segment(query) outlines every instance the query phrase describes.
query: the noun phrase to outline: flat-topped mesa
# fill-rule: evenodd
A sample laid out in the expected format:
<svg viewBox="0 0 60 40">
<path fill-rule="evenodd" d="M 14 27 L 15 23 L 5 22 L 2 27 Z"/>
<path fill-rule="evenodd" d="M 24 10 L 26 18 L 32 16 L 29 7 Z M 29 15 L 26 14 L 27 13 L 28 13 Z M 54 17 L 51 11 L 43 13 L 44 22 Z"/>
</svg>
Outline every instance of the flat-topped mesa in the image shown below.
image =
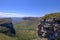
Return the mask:
<svg viewBox="0 0 60 40">
<path fill-rule="evenodd" d="M 0 18 L 0 33 L 3 33 L 7 35 L 14 36 L 16 33 L 13 27 L 12 19 L 10 18 Z"/>
<path fill-rule="evenodd" d="M 50 38 L 51 39 L 56 39 L 56 38 L 60 39 L 60 18 L 45 18 L 47 19 L 40 18 L 40 24 L 38 26 L 38 35 L 40 38 L 44 38 L 44 37 L 48 39 Z M 42 30 L 43 30 L 43 31 L 42 32 Z"/>
</svg>

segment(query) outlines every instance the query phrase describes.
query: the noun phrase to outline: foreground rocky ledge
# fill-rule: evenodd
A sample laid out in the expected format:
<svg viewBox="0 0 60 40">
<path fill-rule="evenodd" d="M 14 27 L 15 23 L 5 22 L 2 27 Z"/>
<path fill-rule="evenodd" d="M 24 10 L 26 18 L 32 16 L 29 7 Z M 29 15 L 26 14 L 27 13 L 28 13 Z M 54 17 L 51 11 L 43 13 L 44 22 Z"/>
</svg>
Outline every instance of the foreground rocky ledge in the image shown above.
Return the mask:
<svg viewBox="0 0 60 40">
<path fill-rule="evenodd" d="M 60 18 L 58 17 L 56 18 L 44 18 L 46 19 L 40 18 L 40 22 L 38 26 L 38 36 L 42 39 L 43 38 L 47 38 L 49 40 L 57 40 L 55 39 L 60 40 Z"/>
</svg>

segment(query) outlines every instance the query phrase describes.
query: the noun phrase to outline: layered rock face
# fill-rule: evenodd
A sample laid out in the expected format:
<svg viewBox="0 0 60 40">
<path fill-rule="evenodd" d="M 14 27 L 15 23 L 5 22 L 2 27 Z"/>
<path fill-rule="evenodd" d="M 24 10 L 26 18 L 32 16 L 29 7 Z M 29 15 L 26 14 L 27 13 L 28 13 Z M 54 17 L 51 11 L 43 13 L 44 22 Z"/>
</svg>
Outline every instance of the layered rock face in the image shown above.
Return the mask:
<svg viewBox="0 0 60 40">
<path fill-rule="evenodd" d="M 3 33 L 10 36 L 14 36 L 16 33 L 13 27 L 12 21 L 11 18 L 0 18 L 0 33 Z"/>
<path fill-rule="evenodd" d="M 41 38 L 47 38 L 49 40 L 57 40 L 55 39 L 60 40 L 60 18 L 48 18 L 44 19 L 42 18 L 41 17 L 40 22 L 38 26 L 38 36 Z"/>
</svg>

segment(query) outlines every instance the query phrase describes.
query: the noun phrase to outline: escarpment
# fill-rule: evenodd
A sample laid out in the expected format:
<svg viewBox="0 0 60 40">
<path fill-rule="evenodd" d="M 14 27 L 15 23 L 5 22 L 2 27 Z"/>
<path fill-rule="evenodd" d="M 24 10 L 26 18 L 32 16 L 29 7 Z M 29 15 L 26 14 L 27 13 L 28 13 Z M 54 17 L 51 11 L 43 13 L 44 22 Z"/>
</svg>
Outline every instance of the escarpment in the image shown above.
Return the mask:
<svg viewBox="0 0 60 40">
<path fill-rule="evenodd" d="M 14 36 L 16 33 L 13 26 L 12 19 L 10 18 L 0 18 L 0 33 L 2 33 L 10 36 Z"/>
<path fill-rule="evenodd" d="M 47 38 L 49 40 L 54 40 L 59 39 L 60 40 L 60 17 L 56 17 L 58 18 L 47 18 L 43 19 L 45 18 L 40 18 L 40 24 L 38 26 L 38 36 L 42 39 L 43 38 Z"/>
</svg>

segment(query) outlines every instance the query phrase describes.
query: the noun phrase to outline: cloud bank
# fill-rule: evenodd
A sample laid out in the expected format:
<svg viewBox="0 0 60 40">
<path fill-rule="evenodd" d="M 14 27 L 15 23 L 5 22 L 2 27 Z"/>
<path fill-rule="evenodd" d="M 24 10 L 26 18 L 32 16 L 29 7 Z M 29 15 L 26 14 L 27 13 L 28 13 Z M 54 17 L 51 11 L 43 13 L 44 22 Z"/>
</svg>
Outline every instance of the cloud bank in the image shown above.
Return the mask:
<svg viewBox="0 0 60 40">
<path fill-rule="evenodd" d="M 0 17 L 31 17 L 33 15 L 26 15 L 18 13 L 8 13 L 0 12 Z"/>
</svg>

